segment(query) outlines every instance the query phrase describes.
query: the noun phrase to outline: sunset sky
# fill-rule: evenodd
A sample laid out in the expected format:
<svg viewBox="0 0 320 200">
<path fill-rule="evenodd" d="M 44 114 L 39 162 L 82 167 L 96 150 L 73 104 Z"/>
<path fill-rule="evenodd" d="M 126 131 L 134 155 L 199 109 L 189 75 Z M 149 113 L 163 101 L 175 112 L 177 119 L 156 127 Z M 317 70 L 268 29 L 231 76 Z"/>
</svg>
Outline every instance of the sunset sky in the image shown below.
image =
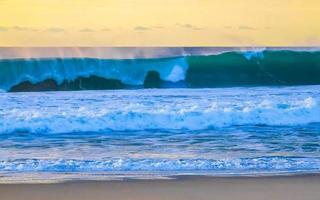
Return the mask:
<svg viewBox="0 0 320 200">
<path fill-rule="evenodd" d="M 0 0 L 0 46 L 320 46 L 320 0 L 315 0 Z"/>
</svg>

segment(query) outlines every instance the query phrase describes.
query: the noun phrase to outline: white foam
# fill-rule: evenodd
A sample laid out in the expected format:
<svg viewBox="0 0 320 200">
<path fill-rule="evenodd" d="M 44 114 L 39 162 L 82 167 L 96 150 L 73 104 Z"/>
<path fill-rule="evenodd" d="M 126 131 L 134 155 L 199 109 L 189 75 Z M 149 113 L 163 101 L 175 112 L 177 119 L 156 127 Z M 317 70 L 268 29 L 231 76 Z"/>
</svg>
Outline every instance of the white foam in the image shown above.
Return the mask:
<svg viewBox="0 0 320 200">
<path fill-rule="evenodd" d="M 263 54 L 265 50 L 266 49 L 254 49 L 256 50 L 248 51 L 243 51 L 242 53 L 244 57 L 248 60 L 250 60 L 254 58 L 264 59 L 262 58 L 264 58 L 264 54 Z"/>
<path fill-rule="evenodd" d="M 13 172 L 77 172 L 85 172 L 89 173 L 100 172 L 124 172 L 128 173 L 133 171 L 138 172 L 146 172 L 150 171 L 159 172 L 177 172 L 208 171 L 215 174 L 223 172 L 231 172 L 239 174 L 245 172 L 252 174 L 258 171 L 262 172 L 265 171 L 270 172 L 293 171 L 298 172 L 299 170 L 312 171 L 318 171 L 320 164 L 320 158 L 307 158 L 285 157 L 254 157 L 252 158 L 241 158 L 216 160 L 208 159 L 124 159 L 92 160 L 76 160 L 68 159 L 50 160 L 28 159 L 5 161 L 0 161 L 0 171 Z"/>
<path fill-rule="evenodd" d="M 176 82 L 184 80 L 186 76 L 186 70 L 183 69 L 185 68 L 178 65 L 175 65 L 171 71 L 171 72 L 167 78 L 166 79 L 167 81 Z"/>
<path fill-rule="evenodd" d="M 177 89 L 171 90 L 105 91 L 83 92 L 37 93 L 31 93 L 11 94 L 5 93 L 0 96 L 0 133 L 5 133 L 17 131 L 61 133 L 66 132 L 118 130 L 175 129 L 201 130 L 216 127 L 239 125 L 296 125 L 320 122 L 319 86 L 314 87 L 261 89 L 243 88 L 194 90 L 190 89 L 186 90 Z"/>
</svg>

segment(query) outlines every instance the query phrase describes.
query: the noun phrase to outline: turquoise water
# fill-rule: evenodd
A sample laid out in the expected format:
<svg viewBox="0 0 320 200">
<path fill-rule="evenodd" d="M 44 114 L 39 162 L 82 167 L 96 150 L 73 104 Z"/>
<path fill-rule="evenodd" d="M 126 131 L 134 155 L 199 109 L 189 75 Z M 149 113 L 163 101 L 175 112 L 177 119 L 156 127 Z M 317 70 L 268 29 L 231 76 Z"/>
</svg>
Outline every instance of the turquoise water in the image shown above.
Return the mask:
<svg viewBox="0 0 320 200">
<path fill-rule="evenodd" d="M 269 86 L 316 85 L 320 84 L 320 51 L 314 51 L 264 50 L 266 51 L 227 52 L 215 55 L 194 55 L 164 58 L 122 59 L 72 58 L 42 58 L 20 59 L 4 59 L 0 60 L 0 90 L 9 91 L 54 91 L 118 89 L 159 88 L 206 88 L 250 86 Z"/>
</svg>

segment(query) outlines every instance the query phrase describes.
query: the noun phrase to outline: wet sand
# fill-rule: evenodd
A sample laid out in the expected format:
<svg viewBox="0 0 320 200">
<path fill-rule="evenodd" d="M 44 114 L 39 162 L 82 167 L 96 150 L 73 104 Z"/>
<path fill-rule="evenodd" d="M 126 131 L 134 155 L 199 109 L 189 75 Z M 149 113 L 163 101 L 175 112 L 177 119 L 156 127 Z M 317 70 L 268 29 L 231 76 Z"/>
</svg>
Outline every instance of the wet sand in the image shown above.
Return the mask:
<svg viewBox="0 0 320 200">
<path fill-rule="evenodd" d="M 164 200 L 168 199 L 179 200 L 212 200 L 216 199 L 223 200 L 278 200 L 320 200 L 320 175 L 300 175 L 298 176 L 251 177 L 216 177 L 194 176 L 181 176 L 171 180 L 133 180 L 111 181 L 80 181 L 49 184 L 0 184 L 0 200 L 18 200 L 22 199 L 43 200 L 103 200 L 109 199 L 126 200 Z"/>
</svg>

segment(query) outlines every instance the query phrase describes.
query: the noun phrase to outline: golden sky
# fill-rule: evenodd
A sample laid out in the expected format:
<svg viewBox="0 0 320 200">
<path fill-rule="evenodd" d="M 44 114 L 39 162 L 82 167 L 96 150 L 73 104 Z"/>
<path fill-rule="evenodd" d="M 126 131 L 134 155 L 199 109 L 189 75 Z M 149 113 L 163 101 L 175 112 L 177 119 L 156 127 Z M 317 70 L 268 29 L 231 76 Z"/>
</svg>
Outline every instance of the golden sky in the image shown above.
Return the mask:
<svg viewBox="0 0 320 200">
<path fill-rule="evenodd" d="M 0 0 L 0 46 L 320 46 L 320 0 Z"/>
</svg>

